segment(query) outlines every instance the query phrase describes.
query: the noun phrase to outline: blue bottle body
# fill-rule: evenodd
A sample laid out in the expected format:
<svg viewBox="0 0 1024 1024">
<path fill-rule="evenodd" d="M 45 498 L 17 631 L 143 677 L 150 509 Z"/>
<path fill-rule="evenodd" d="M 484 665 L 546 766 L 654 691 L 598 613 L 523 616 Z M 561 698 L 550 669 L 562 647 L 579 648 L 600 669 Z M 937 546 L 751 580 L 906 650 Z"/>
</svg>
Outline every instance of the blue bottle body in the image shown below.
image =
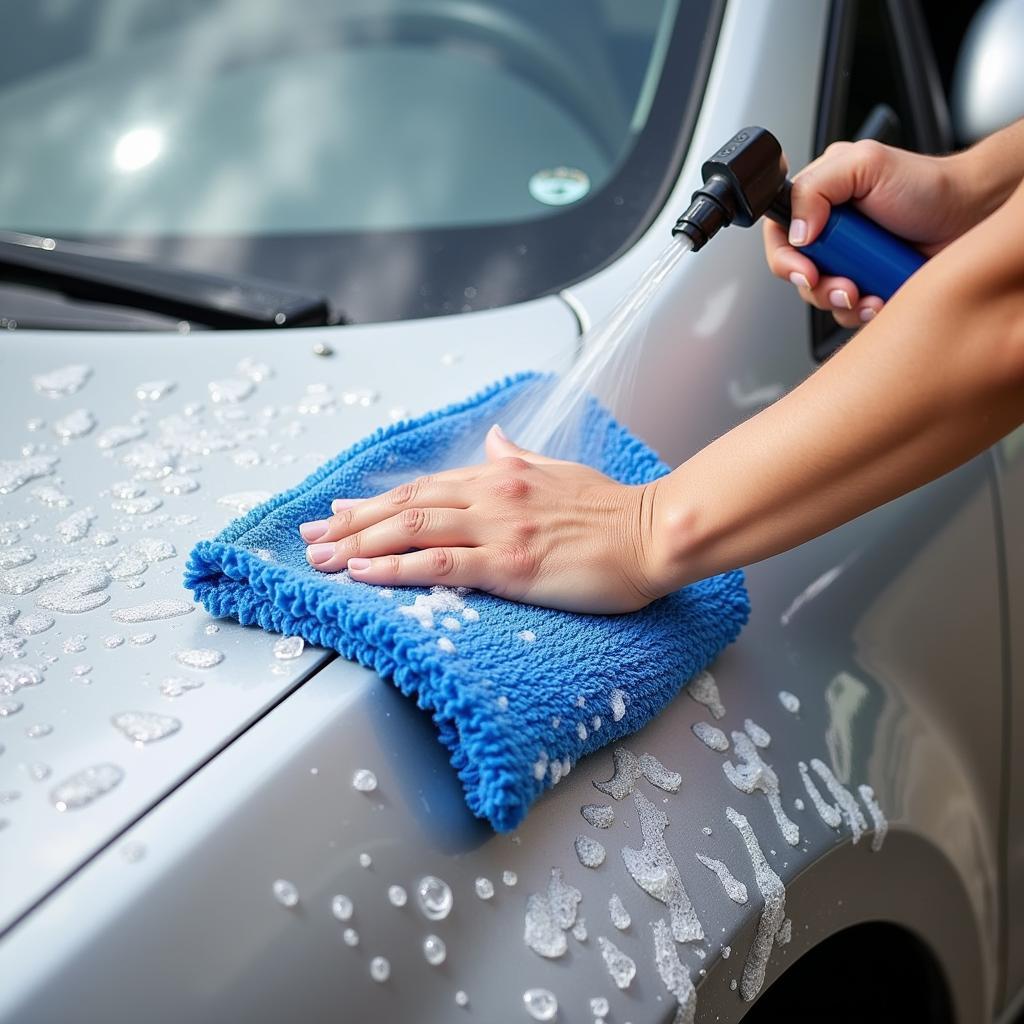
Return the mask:
<svg viewBox="0 0 1024 1024">
<path fill-rule="evenodd" d="M 875 295 L 887 301 L 905 281 L 926 262 L 926 258 L 907 243 L 879 226 L 846 204 L 833 208 L 825 227 L 815 242 L 800 248 L 824 274 L 847 277 L 857 284 L 862 296 Z"/>
</svg>

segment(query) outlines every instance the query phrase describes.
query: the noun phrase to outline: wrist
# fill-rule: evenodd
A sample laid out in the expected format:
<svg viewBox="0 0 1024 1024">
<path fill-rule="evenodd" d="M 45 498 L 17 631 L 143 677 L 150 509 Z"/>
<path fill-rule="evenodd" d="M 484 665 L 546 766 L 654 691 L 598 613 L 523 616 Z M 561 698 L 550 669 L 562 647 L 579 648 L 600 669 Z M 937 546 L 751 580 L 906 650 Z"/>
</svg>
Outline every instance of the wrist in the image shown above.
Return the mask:
<svg viewBox="0 0 1024 1024">
<path fill-rule="evenodd" d="M 705 577 L 711 573 L 704 569 L 709 538 L 704 515 L 699 505 L 686 499 L 676 484 L 676 472 L 648 486 L 649 556 L 648 561 L 652 584 L 660 594 L 666 594 Z"/>
<path fill-rule="evenodd" d="M 1020 179 L 1012 166 L 1003 157 L 993 138 L 983 141 L 970 148 L 943 159 L 957 202 L 972 212 L 971 226 L 986 218 L 1006 200 Z"/>
</svg>

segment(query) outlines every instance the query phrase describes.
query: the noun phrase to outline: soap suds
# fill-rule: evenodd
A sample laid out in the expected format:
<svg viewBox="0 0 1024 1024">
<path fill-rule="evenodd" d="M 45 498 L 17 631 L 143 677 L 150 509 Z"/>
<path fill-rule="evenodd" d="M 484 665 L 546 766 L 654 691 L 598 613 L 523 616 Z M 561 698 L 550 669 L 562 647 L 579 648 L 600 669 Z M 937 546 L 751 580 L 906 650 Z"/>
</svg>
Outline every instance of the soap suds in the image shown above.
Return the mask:
<svg viewBox="0 0 1024 1024">
<path fill-rule="evenodd" d="M 856 844 L 867 827 L 867 823 L 853 795 L 836 778 L 830 769 L 819 758 L 811 759 L 810 766 L 819 776 L 825 784 L 830 794 L 838 805 L 848 826 L 851 828 L 852 842 Z"/>
<path fill-rule="evenodd" d="M 703 721 L 698 721 L 691 727 L 693 734 L 709 748 L 718 752 L 726 752 L 729 748 L 729 742 L 724 732 L 715 726 Z"/>
<path fill-rule="evenodd" d="M 715 680 L 711 673 L 705 670 L 700 673 L 688 684 L 686 691 L 693 700 L 706 707 L 713 717 L 717 720 L 723 718 L 727 711 L 721 701 L 719 691 Z"/>
<path fill-rule="evenodd" d="M 743 762 L 738 768 L 730 761 L 724 762 L 723 769 L 730 782 L 740 791 L 749 794 L 758 791 L 764 794 L 772 810 L 784 839 L 793 847 L 799 843 L 799 828 L 786 814 L 782 805 L 778 777 L 772 768 L 765 763 L 749 735 L 734 730 L 731 735 L 736 755 Z"/>
<path fill-rule="evenodd" d="M 582 892 L 563 880 L 561 868 L 551 868 L 551 875 L 545 895 L 533 893 L 528 897 L 525 918 L 524 941 L 529 948 L 539 955 L 549 958 L 558 958 L 564 954 L 568 945 L 565 933 L 575 925 L 578 905 L 582 899 Z"/>
<path fill-rule="evenodd" d="M 622 951 L 611 941 L 603 936 L 599 936 L 597 941 L 606 966 L 613 981 L 620 990 L 627 989 L 635 976 L 636 972 L 636 965 L 634 960 Z"/>
<path fill-rule="evenodd" d="M 727 866 L 722 861 L 697 853 L 696 856 L 699 862 L 717 875 L 727 896 L 734 902 L 741 905 L 746 904 L 748 900 L 748 893 L 745 885 L 734 877 Z"/>
<path fill-rule="evenodd" d="M 635 792 L 634 797 L 644 843 L 640 850 L 627 846 L 622 849 L 622 857 L 634 882 L 647 893 L 667 906 L 672 924 L 672 936 L 679 942 L 699 941 L 704 937 L 703 929 L 681 880 L 677 866 L 665 842 L 664 833 L 669 824 L 668 817 L 640 792 Z"/>
<path fill-rule="evenodd" d="M 662 917 L 652 923 L 655 962 L 660 978 L 667 989 L 677 1000 L 678 1006 L 673 1024 L 693 1024 L 696 1010 L 697 997 L 688 966 L 682 964 L 678 956 L 670 929 Z"/>
<path fill-rule="evenodd" d="M 755 878 L 764 901 L 755 936 L 747 955 L 740 984 L 740 991 L 744 1000 L 753 1001 L 759 993 L 764 981 L 768 960 L 777 934 L 782 926 L 785 915 L 786 892 L 782 881 L 767 863 L 757 839 L 746 817 L 728 806 L 726 812 L 728 819 L 739 831 L 747 848 L 755 873 Z"/>
<path fill-rule="evenodd" d="M 872 787 L 866 784 L 858 786 L 858 792 L 862 801 L 867 808 L 872 819 L 873 831 L 871 850 L 876 853 L 881 849 L 888 831 L 888 822 L 876 798 Z"/>
</svg>

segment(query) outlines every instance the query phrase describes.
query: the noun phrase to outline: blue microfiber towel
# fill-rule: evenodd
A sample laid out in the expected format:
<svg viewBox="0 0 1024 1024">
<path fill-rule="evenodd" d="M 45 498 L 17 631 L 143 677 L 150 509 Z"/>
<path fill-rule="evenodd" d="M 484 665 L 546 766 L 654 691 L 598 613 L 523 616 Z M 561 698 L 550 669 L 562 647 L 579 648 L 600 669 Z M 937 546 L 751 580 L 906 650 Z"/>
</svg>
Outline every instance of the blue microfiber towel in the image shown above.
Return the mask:
<svg viewBox="0 0 1024 1024">
<path fill-rule="evenodd" d="M 534 800 L 584 756 L 641 728 L 737 635 L 750 614 L 742 573 L 737 570 L 691 585 L 632 614 L 606 616 L 569 613 L 520 604 L 474 591 L 413 588 L 389 590 L 352 581 L 347 574 L 323 575 L 307 566 L 298 524 L 327 516 L 333 497 L 365 497 L 380 492 L 380 476 L 411 480 L 437 461 L 437 453 L 478 438 L 539 378 L 522 375 L 494 386 L 461 404 L 380 430 L 323 465 L 296 488 L 277 496 L 233 522 L 213 540 L 199 542 L 189 556 L 184 583 L 213 616 L 235 619 L 331 648 L 373 669 L 430 712 L 462 782 L 470 810 L 503 832 L 517 827 Z M 586 461 L 625 484 L 647 483 L 668 471 L 655 455 L 592 401 L 583 419 Z"/>
</svg>

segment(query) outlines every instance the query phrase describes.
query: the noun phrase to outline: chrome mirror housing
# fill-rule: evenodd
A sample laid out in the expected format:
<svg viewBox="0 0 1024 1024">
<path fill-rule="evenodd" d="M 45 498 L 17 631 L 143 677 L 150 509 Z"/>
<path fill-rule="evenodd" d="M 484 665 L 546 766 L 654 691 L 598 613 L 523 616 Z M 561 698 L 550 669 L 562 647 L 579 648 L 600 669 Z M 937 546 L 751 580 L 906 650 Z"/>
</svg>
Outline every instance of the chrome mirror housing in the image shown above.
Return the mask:
<svg viewBox="0 0 1024 1024">
<path fill-rule="evenodd" d="M 970 144 L 1024 116 L 1024 0 L 986 0 L 972 20 L 959 52 L 953 80 L 951 110 L 955 136 L 959 143 Z"/>
</svg>

